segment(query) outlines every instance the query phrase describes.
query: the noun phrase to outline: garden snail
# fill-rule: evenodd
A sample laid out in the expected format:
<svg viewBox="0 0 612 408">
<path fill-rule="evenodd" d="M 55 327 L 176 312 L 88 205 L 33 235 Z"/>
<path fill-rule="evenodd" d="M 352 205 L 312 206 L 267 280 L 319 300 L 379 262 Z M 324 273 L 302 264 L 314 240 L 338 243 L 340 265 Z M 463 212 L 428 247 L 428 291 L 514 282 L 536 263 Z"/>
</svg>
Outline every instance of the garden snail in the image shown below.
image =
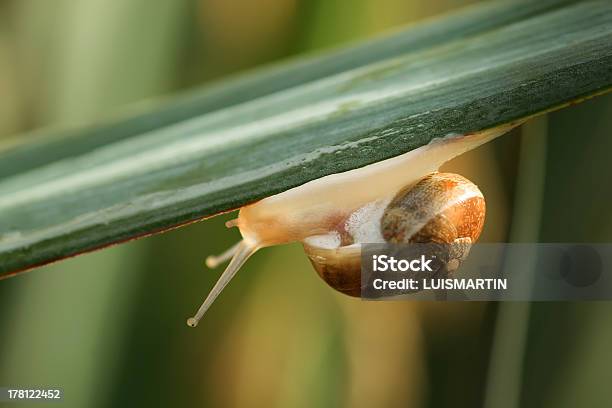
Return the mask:
<svg viewBox="0 0 612 408">
<path fill-rule="evenodd" d="M 244 239 L 221 255 L 207 258 L 207 265 L 212 268 L 231 258 L 229 264 L 195 315 L 186 321 L 189 326 L 195 327 L 212 303 L 248 258 L 260 248 L 297 241 L 301 242 L 315 269 L 326 282 L 341 292 L 354 295 L 359 295 L 360 247 L 362 243 L 401 242 L 438 242 L 464 244 L 468 245 L 477 239 L 484 222 L 485 203 L 482 194 L 474 184 L 458 175 L 437 172 L 438 168 L 447 161 L 509 131 L 517 123 L 511 123 L 470 135 L 450 135 L 399 156 L 350 171 L 329 175 L 240 208 L 239 217 L 225 224 L 229 227 L 238 227 Z"/>
</svg>

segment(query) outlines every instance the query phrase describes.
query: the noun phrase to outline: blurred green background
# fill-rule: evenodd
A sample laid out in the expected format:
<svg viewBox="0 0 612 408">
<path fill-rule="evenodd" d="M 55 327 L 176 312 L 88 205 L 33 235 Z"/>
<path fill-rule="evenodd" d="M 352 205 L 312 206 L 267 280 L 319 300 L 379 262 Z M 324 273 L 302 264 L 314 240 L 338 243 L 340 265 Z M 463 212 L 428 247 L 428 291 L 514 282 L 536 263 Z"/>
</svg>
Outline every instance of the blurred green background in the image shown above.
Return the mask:
<svg viewBox="0 0 612 408">
<path fill-rule="evenodd" d="M 348 407 L 567 407 L 612 405 L 608 374 L 612 367 L 612 306 L 608 303 L 457 303 L 363 302 L 340 295 L 327 287 L 312 270 L 299 245 L 270 248 L 255 254 L 194 331 L 185 325 L 220 273 L 203 267 L 206 255 L 219 253 L 239 238 L 236 231 L 222 226 L 232 213 L 201 223 L 75 258 L 0 283 L 0 386 L 59 386 L 65 390 L 65 407 L 151 406 Z M 275 60 L 337 46 L 467 5 L 476 1 L 358 0 L 52 0 L 0 0 L 0 142 L 35 136 L 25 132 L 45 126 L 77 126 L 146 107 L 183 90 Z M 607 242 L 612 236 L 610 165 L 608 156 L 612 148 L 612 97 L 606 96 L 549 115 L 449 164 L 446 169 L 463 173 L 482 187 L 489 205 L 483 241 Z"/>
</svg>

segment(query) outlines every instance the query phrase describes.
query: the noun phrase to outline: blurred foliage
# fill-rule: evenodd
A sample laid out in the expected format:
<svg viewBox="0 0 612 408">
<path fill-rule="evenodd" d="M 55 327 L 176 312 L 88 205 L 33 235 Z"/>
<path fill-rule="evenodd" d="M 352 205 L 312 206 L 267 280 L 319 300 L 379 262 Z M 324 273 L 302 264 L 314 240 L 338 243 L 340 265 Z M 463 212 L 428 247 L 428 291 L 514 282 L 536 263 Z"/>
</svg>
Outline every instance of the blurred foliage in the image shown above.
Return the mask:
<svg viewBox="0 0 612 408">
<path fill-rule="evenodd" d="M 496 304 L 455 303 L 362 302 L 334 293 L 315 275 L 298 245 L 268 249 L 256 254 L 195 331 L 183 322 L 216 279 L 218 272 L 204 270 L 204 255 L 219 252 L 238 239 L 237 232 L 223 228 L 228 215 L 53 265 L 0 283 L 0 385 L 44 385 L 64 387 L 67 407 L 145 406 L 348 406 L 479 407 L 484 399 Z M 231 2 L 216 0 L 158 2 L 110 0 L 75 1 L 4 0 L 0 5 L 0 90 L 4 103 L 0 104 L 0 131 L 3 136 L 41 126 L 86 123 L 133 102 L 163 95 L 231 72 L 292 54 L 338 44 L 469 3 L 465 1 L 331 1 L 265 0 L 256 6 L 247 0 Z M 606 213 L 612 194 L 609 163 L 612 97 L 604 97 L 550 115 L 545 191 L 540 241 L 610 241 L 612 223 Z M 604 381 L 611 362 L 605 347 L 612 341 L 609 304 L 533 304 L 527 339 L 521 398 L 524 406 L 608 406 L 612 401 Z M 459 170 L 480 184 L 490 204 L 485 240 L 505 240 L 508 235 L 513 199 L 519 138 L 507 136 L 448 165 L 448 170 Z"/>
</svg>

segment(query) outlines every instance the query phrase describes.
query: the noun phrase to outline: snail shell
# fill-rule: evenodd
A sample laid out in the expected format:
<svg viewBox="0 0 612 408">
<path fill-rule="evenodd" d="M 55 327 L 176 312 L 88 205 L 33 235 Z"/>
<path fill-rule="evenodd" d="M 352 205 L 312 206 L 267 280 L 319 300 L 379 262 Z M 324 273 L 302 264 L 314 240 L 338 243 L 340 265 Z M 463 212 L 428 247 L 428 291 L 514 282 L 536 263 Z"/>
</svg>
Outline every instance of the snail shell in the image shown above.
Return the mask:
<svg viewBox="0 0 612 408">
<path fill-rule="evenodd" d="M 458 239 L 467 238 L 474 242 L 478 239 L 484 223 L 485 213 L 485 201 L 483 195 L 476 185 L 460 175 L 449 173 L 434 173 L 425 177 L 410 189 L 401 191 L 393 200 L 386 209 L 381 221 L 382 234 L 386 241 L 392 243 L 427 243 L 431 242 L 449 244 Z"/>
<path fill-rule="evenodd" d="M 382 235 L 378 241 L 396 244 L 423 243 L 432 243 L 443 244 L 448 272 L 452 272 L 468 254 L 471 244 L 478 239 L 484 223 L 486 207 L 484 197 L 476 185 L 460 175 L 449 173 L 434 173 L 425 177 L 413 186 L 402 190 L 390 201 L 372 228 L 378 228 Z M 354 243 L 334 248 L 325 247 L 320 236 L 318 239 L 308 239 L 303 243 L 304 249 L 318 275 L 333 288 L 347 295 L 360 296 L 362 283 L 360 246 Z M 377 243 L 372 240 L 367 243 Z"/>
<path fill-rule="evenodd" d="M 228 227 L 239 227 L 243 240 L 218 257 L 209 257 L 206 264 L 211 268 L 231 258 L 230 263 L 193 318 L 188 319 L 188 325 L 195 326 L 215 299 L 253 252 L 263 247 L 298 241 L 302 243 L 314 267 L 327 283 L 343 293 L 358 295 L 360 244 L 409 239 L 446 242 L 455 237 L 451 251 L 465 247 L 478 238 L 484 218 L 484 199 L 476 187 L 461 176 L 436 174 L 422 178 L 436 172 L 443 163 L 507 132 L 520 123 L 506 124 L 470 135 L 450 135 L 399 156 L 350 171 L 329 175 L 241 208 L 238 218 L 227 223 Z"/>
</svg>

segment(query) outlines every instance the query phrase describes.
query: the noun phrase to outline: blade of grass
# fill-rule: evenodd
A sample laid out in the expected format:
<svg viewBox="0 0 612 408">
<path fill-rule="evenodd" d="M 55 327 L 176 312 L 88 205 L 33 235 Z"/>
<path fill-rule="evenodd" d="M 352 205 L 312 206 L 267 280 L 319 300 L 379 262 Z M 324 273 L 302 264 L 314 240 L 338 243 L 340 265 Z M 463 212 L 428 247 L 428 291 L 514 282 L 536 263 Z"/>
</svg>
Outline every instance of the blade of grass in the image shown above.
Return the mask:
<svg viewBox="0 0 612 408">
<path fill-rule="evenodd" d="M 554 10 L 576 2 L 576 0 L 545 0 L 536 2 L 529 1 L 517 3 L 507 2 L 494 2 L 473 7 L 454 13 L 451 17 L 433 20 L 429 23 L 417 25 L 405 30 L 349 47 L 325 52 L 318 56 L 297 58 L 292 61 L 274 65 L 232 78 L 204 88 L 188 92 L 161 107 L 152 108 L 146 103 L 133 109 L 145 111 L 87 129 L 36 132 L 40 139 L 36 144 L 11 148 L 11 160 L 0 161 L 0 179 L 65 158 L 88 152 L 98 147 L 196 117 L 293 87 L 407 53 L 428 49 L 457 40 L 473 36 Z"/>
<path fill-rule="evenodd" d="M 527 341 L 531 302 L 500 302 L 491 352 L 484 407 L 516 408 L 520 406 L 525 352 Z M 544 199 L 544 187 L 546 175 L 546 140 L 548 136 L 548 123 L 546 115 L 528 123 L 522 129 L 516 197 L 514 208 L 513 224 L 510 233 L 510 242 L 538 242 L 540 235 L 541 218 Z M 522 258 L 523 265 L 528 265 L 530 269 L 524 280 L 519 283 L 525 293 L 532 293 L 532 280 L 535 273 L 537 255 L 533 253 L 528 261 Z M 503 269 L 509 273 L 517 268 L 515 258 L 508 256 Z"/>
<path fill-rule="evenodd" d="M 0 155 L 4 168 L 11 169 L 0 182 L 0 274 L 7 274 L 85 251 L 184 224 L 234 208 L 326 175 L 355 168 L 412 150 L 446 134 L 476 132 L 517 119 L 532 116 L 608 90 L 612 83 L 612 4 L 604 1 L 553 1 L 541 3 L 537 11 L 513 19 L 500 17 L 511 10 L 527 9 L 531 3 L 517 2 L 495 7 L 488 5 L 405 31 L 335 55 L 282 67 L 202 92 L 200 104 L 185 104 L 192 95 L 153 113 L 125 119 L 91 130 L 52 137 L 46 160 L 39 144 L 13 148 Z M 400 44 L 399 38 L 421 37 L 426 32 L 438 33 L 438 39 L 425 46 Z M 458 33 L 467 16 L 473 20 L 490 19 L 496 23 L 482 26 L 480 30 Z M 212 103 L 217 95 L 226 95 L 216 107 Z M 445 38 L 443 33 L 446 26 L 456 28 Z M 33 160 L 23 160 L 29 151 Z M 350 56 L 358 56 L 352 66 Z M 387 45 L 387 52 L 376 53 Z"/>
</svg>

